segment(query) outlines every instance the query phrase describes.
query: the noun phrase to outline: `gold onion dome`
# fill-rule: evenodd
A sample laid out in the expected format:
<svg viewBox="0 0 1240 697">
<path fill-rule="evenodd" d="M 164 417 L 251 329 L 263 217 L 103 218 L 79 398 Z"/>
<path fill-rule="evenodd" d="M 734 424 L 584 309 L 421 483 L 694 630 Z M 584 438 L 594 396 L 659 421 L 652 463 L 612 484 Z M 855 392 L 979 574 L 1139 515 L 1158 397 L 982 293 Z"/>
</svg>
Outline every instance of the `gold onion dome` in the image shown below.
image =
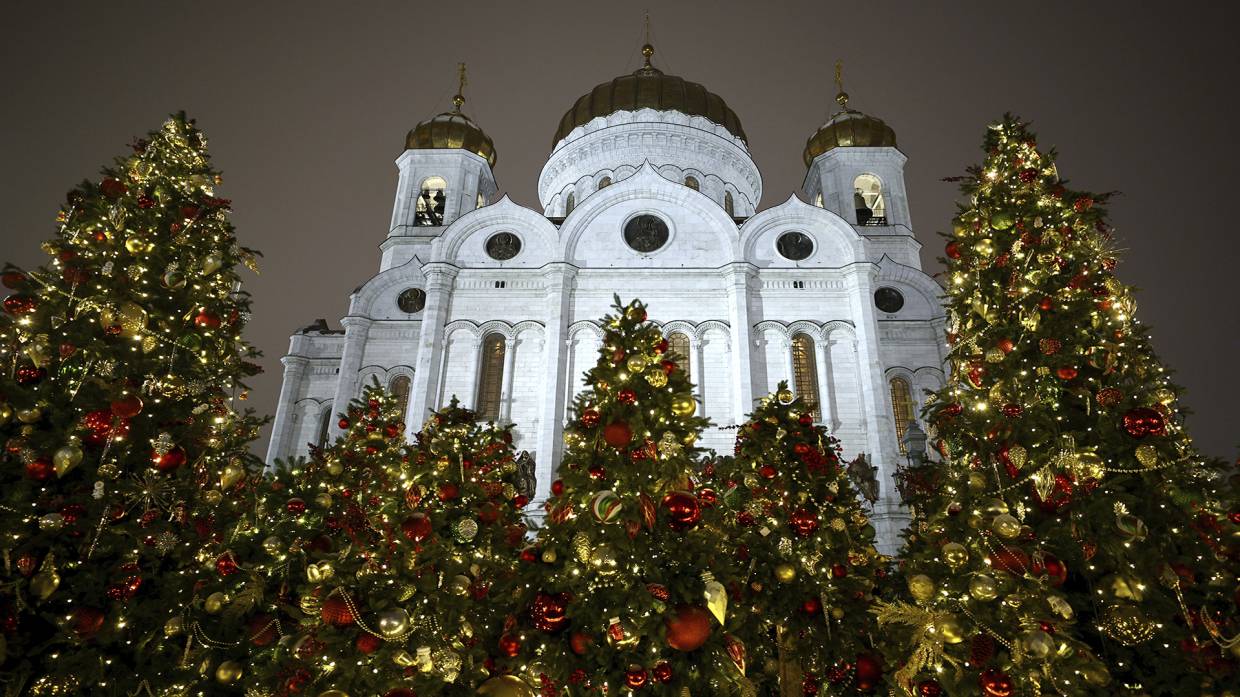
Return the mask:
<svg viewBox="0 0 1240 697">
<path fill-rule="evenodd" d="M 880 119 L 846 107 L 849 96 L 841 90 L 835 99 L 841 108 L 808 139 L 803 155 L 806 166 L 810 166 L 816 157 L 837 147 L 896 147 L 896 137 L 893 129 Z"/>
<path fill-rule="evenodd" d="M 647 43 L 642 49 L 646 64 L 632 74 L 624 75 L 599 85 L 578 100 L 562 117 L 552 143 L 553 147 L 577 127 L 597 118 L 621 111 L 633 111 L 646 108 L 662 111 L 675 111 L 692 116 L 701 116 L 721 126 L 743 141 L 747 139 L 738 117 L 727 105 L 722 98 L 706 89 L 703 85 L 685 80 L 677 76 L 667 75 L 651 65 L 650 59 L 654 52 L 653 46 Z"/>
<path fill-rule="evenodd" d="M 475 123 L 460 111 L 465 99 L 460 93 L 453 98 L 454 107 L 452 111 L 442 113 L 428 120 L 419 123 L 407 134 L 405 149 L 463 149 L 483 157 L 493 169 L 498 158 L 492 141 Z"/>
</svg>

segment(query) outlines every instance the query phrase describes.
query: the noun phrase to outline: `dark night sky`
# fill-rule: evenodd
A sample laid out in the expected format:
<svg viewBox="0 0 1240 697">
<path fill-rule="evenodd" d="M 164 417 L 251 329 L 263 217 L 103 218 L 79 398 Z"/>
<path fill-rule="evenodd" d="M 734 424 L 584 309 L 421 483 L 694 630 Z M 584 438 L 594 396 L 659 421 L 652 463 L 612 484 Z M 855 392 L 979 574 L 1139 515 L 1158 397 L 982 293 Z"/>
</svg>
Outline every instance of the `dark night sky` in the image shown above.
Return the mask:
<svg viewBox="0 0 1240 697">
<path fill-rule="evenodd" d="M 242 243 L 266 252 L 262 274 L 247 283 L 257 302 L 247 336 L 265 352 L 266 373 L 253 381 L 255 408 L 273 412 L 288 334 L 319 316 L 338 323 L 350 290 L 375 273 L 395 190 L 394 160 L 413 124 L 449 107 L 458 60 L 470 63 L 467 112 L 494 138 L 499 154 L 497 180 L 518 203 L 536 206 L 535 183 L 561 113 L 593 85 L 638 67 L 643 4 L 577 2 L 295 3 L 212 2 L 12 3 L 7 6 L 0 42 L 3 83 L 0 257 L 28 266 L 44 261 L 37 243 L 53 234 L 52 220 L 65 191 L 176 109 L 186 109 L 208 133 Z M 1229 416 L 1240 378 L 1233 361 L 1240 339 L 1233 281 L 1240 261 L 1230 217 L 1237 150 L 1234 121 L 1237 68 L 1232 3 L 1163 3 L 1151 10 L 1130 2 L 650 2 L 658 67 L 711 87 L 740 115 L 764 178 L 763 208 L 780 203 L 801 184 L 803 142 L 829 114 L 832 62 L 842 57 L 851 104 L 891 123 L 909 160 L 906 175 L 915 227 L 931 266 L 953 209 L 955 187 L 939 180 L 979 160 L 984 125 L 1009 110 L 1032 120 L 1043 145 L 1060 149 L 1060 172 L 1078 188 L 1122 191 L 1110 208 L 1126 253 L 1120 278 L 1139 287 L 1139 316 L 1153 327 L 1155 345 L 1189 391 L 1190 429 L 1207 453 L 1231 458 L 1239 441 Z"/>
</svg>

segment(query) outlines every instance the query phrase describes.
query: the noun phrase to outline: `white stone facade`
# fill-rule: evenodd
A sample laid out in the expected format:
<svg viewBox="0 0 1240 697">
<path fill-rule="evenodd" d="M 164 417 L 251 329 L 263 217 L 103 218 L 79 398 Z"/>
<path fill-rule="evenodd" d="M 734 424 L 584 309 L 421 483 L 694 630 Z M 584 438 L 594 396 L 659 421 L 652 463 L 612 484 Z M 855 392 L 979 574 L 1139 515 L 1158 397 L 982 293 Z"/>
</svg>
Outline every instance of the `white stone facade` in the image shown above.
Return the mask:
<svg viewBox="0 0 1240 697">
<path fill-rule="evenodd" d="M 539 501 L 554 478 L 573 395 L 582 389 L 582 373 L 595 363 L 602 333 L 597 321 L 610 310 L 613 296 L 642 299 L 664 331 L 688 338 L 690 371 L 702 413 L 716 424 L 703 435 L 703 446 L 730 454 L 736 424 L 743 421 L 755 402 L 783 379 L 793 383 L 792 337 L 803 334 L 812 342 L 822 421 L 842 440 L 848 458 L 864 452 L 879 469 L 880 499 L 873 512 L 883 549 L 892 550 L 902 519 L 892 475 L 900 456 L 889 380 L 902 377 L 912 389 L 914 402 L 944 382 L 943 316 L 937 284 L 920 270 L 919 245 L 912 235 L 902 173 L 905 156 L 894 148 L 835 148 L 813 160 L 802 193 L 818 207 L 796 197 L 755 214 L 762 192 L 760 175 L 742 140 L 702 117 L 645 109 L 603 116 L 577 128 L 556 145 L 538 183 L 542 212 L 518 206 L 506 197 L 475 209 L 497 190 L 487 160 L 463 149 L 407 150 L 397 161 L 400 174 L 391 228 L 382 248 L 380 272 L 354 291 L 341 332 L 319 323 L 293 334 L 267 460 L 304 455 L 326 427 L 336 434 L 335 416 L 375 377 L 385 386 L 400 375 L 412 380 L 406 423 L 410 434 L 418 430 L 429 412 L 455 395 L 468 407 L 478 403 L 483 339 L 496 334 L 505 342 L 498 419 L 515 424 L 516 447 L 536 456 Z M 886 205 L 886 225 L 857 227 L 851 209 L 853 179 L 864 172 L 881 178 Z M 421 181 L 430 175 L 447 180 L 444 226 L 417 227 L 411 214 Z M 652 253 L 637 252 L 624 241 L 625 223 L 642 214 L 655 215 L 668 225 L 668 241 Z M 813 244 L 810 256 L 795 262 L 778 252 L 775 241 L 791 230 L 805 234 Z M 486 240 L 503 231 L 521 240 L 520 253 L 501 262 L 487 254 Z M 897 313 L 878 310 L 873 296 L 878 288 L 896 289 L 905 301 Z M 400 310 L 396 297 L 410 287 L 425 290 L 425 307 L 413 314 Z M 699 191 L 684 185 L 686 175 L 698 180 Z M 570 191 L 576 206 L 566 211 Z"/>
</svg>

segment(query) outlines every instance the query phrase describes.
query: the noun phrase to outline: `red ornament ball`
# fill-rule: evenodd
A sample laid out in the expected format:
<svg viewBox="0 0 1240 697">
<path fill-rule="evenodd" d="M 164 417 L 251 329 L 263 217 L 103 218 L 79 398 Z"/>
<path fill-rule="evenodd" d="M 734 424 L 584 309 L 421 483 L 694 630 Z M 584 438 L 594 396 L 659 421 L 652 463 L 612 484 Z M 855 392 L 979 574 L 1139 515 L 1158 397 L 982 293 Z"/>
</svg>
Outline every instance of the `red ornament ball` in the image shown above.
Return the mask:
<svg viewBox="0 0 1240 697">
<path fill-rule="evenodd" d="M 361 632 L 356 638 L 354 644 L 356 649 L 365 656 L 379 649 L 383 643 L 382 639 L 367 632 Z"/>
<path fill-rule="evenodd" d="M 333 595 L 325 600 L 321 607 L 321 618 L 324 623 L 338 627 L 344 627 L 353 624 L 355 619 L 347 601 L 339 595 Z"/>
<path fill-rule="evenodd" d="M 218 329 L 221 324 L 220 318 L 217 314 L 202 310 L 194 318 L 194 323 L 196 327 L 203 329 Z"/>
<path fill-rule="evenodd" d="M 105 613 L 100 609 L 92 607 L 80 607 L 73 614 L 73 631 L 82 639 L 93 637 L 102 627 L 105 619 Z"/>
<path fill-rule="evenodd" d="M 998 570 L 1005 571 L 1017 577 L 1023 576 L 1030 567 L 1030 556 L 1022 550 L 1015 548 L 997 549 L 989 556 L 992 567 Z"/>
<path fill-rule="evenodd" d="M 819 520 L 816 514 L 804 508 L 800 508 L 789 515 L 789 524 L 796 533 L 802 537 L 806 537 L 814 533 L 819 528 Z"/>
<path fill-rule="evenodd" d="M 1039 309 L 1043 311 L 1048 311 L 1052 310 L 1054 306 L 1054 302 L 1052 298 L 1048 297 L 1043 297 L 1039 302 Z"/>
<path fill-rule="evenodd" d="M 300 515 L 305 512 L 307 505 L 303 499 L 297 498 L 290 498 L 286 503 L 286 510 L 295 515 Z"/>
<path fill-rule="evenodd" d="M 1067 381 L 1073 380 L 1078 376 L 1079 372 L 1077 368 L 1069 366 L 1063 366 L 1056 369 L 1056 375 L 1061 379 Z"/>
<path fill-rule="evenodd" d="M 675 609 L 675 614 L 665 620 L 667 644 L 672 648 L 679 651 L 689 652 L 698 649 L 709 639 L 711 632 L 711 616 L 708 611 L 698 606 L 682 605 Z"/>
<path fill-rule="evenodd" d="M 25 464 L 25 475 L 30 479 L 41 482 L 49 480 L 54 474 L 54 467 L 52 461 L 46 457 L 39 457 Z"/>
<path fill-rule="evenodd" d="M 628 445 L 632 437 L 632 433 L 631 429 L 627 423 L 623 421 L 617 421 L 608 424 L 604 427 L 603 436 L 606 443 L 616 448 L 621 448 Z"/>
<path fill-rule="evenodd" d="M 260 613 L 250 618 L 246 623 L 247 634 L 252 645 L 260 647 L 271 645 L 278 637 L 277 625 L 273 615 Z"/>
<path fill-rule="evenodd" d="M 814 616 L 821 612 L 822 608 L 821 602 L 817 596 L 806 599 L 803 603 L 801 607 L 802 612 L 809 616 Z"/>
<path fill-rule="evenodd" d="M 766 479 L 772 479 L 776 477 L 778 473 L 777 469 L 773 465 L 765 464 L 759 468 L 759 475 Z"/>
<path fill-rule="evenodd" d="M 37 302 L 34 297 L 22 295 L 10 295 L 4 299 L 3 306 L 6 311 L 15 316 L 18 316 L 31 313 L 37 308 Z"/>
<path fill-rule="evenodd" d="M 873 689 L 882 680 L 883 670 L 881 658 L 872 654 L 861 654 L 857 656 L 855 672 L 856 686 L 859 690 L 866 691 Z"/>
<path fill-rule="evenodd" d="M 187 456 L 185 450 L 179 446 L 174 446 L 162 454 L 155 451 L 151 451 L 151 462 L 154 467 L 160 471 L 167 472 L 173 471 L 180 467 L 186 462 Z"/>
<path fill-rule="evenodd" d="M 919 682 L 917 686 L 917 693 L 918 697 L 940 697 L 942 694 L 942 686 L 938 681 L 931 679 Z"/>
<path fill-rule="evenodd" d="M 1123 426 L 1128 435 L 1135 439 L 1141 439 L 1147 436 L 1162 436 L 1166 434 L 1165 421 L 1161 413 L 1151 408 L 1139 407 L 1130 410 L 1123 415 Z"/>
<path fill-rule="evenodd" d="M 350 420 L 346 417 L 341 417 L 337 423 L 338 427 L 342 430 L 347 430 L 350 426 Z"/>
<path fill-rule="evenodd" d="M 22 365 L 16 371 L 15 377 L 18 384 L 23 385 L 31 385 L 39 383 L 47 376 L 47 372 L 45 368 L 31 365 Z"/>
<path fill-rule="evenodd" d="M 673 678 L 673 671 L 671 665 L 664 661 L 656 664 L 652 672 L 654 679 L 661 683 L 665 684 L 670 683 Z"/>
<path fill-rule="evenodd" d="M 962 254 L 959 242 L 955 240 L 951 240 L 945 244 L 945 254 L 950 259 L 957 260 L 961 258 Z"/>
<path fill-rule="evenodd" d="M 600 414 L 598 410 L 593 408 L 586 408 L 581 415 L 581 421 L 583 425 L 591 428 L 597 425 L 600 420 Z"/>
<path fill-rule="evenodd" d="M 642 666 L 633 665 L 626 670 L 625 677 L 625 683 L 628 688 L 635 690 L 645 687 L 650 677 L 646 671 Z"/>
<path fill-rule="evenodd" d="M 699 522 L 701 517 L 701 509 L 700 504 L 696 496 L 690 492 L 674 491 L 664 496 L 661 503 L 663 507 L 667 512 L 669 526 L 674 530 L 682 532 L 691 528 Z"/>
<path fill-rule="evenodd" d="M 566 612 L 568 597 L 565 593 L 552 594 L 539 592 L 536 596 L 530 608 L 530 614 L 531 622 L 536 629 L 551 634 L 558 633 L 567 627 L 568 621 Z"/>
<path fill-rule="evenodd" d="M 995 669 L 986 669 L 979 677 L 979 685 L 982 690 L 982 694 L 988 697 L 1011 697 L 1014 693 L 1014 685 L 1012 680 L 1007 674 Z"/>
<path fill-rule="evenodd" d="M 122 196 L 126 193 L 127 189 L 126 185 L 122 182 L 116 179 L 108 177 L 104 179 L 100 185 L 100 191 L 106 196 L 110 198 L 118 198 Z"/>
<path fill-rule="evenodd" d="M 570 649 L 577 655 L 585 655 L 589 647 L 593 645 L 593 637 L 585 632 L 578 631 L 572 633 L 570 637 Z"/>
<path fill-rule="evenodd" d="M 444 482 L 439 485 L 437 493 L 438 497 L 441 501 L 448 501 L 456 499 L 460 496 L 460 491 L 458 485 L 453 482 Z"/>
<path fill-rule="evenodd" d="M 22 286 L 27 281 L 27 277 L 23 273 L 16 271 L 8 271 L 0 275 L 0 284 L 2 284 L 7 288 L 12 289 L 16 289 Z"/>
<path fill-rule="evenodd" d="M 404 520 L 401 524 L 401 531 L 405 538 L 414 542 L 421 542 L 430 536 L 432 532 L 432 521 L 425 513 L 419 512 L 415 512 Z"/>
<path fill-rule="evenodd" d="M 514 633 L 509 632 L 502 634 L 497 645 L 502 656 L 510 658 L 517 656 L 521 650 L 521 643 L 520 638 Z"/>
<path fill-rule="evenodd" d="M 837 579 L 846 577 L 848 574 L 848 570 L 846 566 L 837 563 L 832 565 L 831 572 L 832 577 Z"/>
<path fill-rule="evenodd" d="M 136 416 L 142 411 L 143 403 L 141 399 L 136 395 L 127 395 L 111 402 L 110 407 L 113 414 L 121 418 L 130 419 Z"/>
<path fill-rule="evenodd" d="M 226 577 L 236 573 L 239 569 L 237 562 L 231 552 L 225 552 L 218 557 L 215 564 L 217 572 L 222 577 Z"/>
<path fill-rule="evenodd" d="M 553 496 L 559 496 L 563 494 L 564 489 L 564 485 L 563 480 L 557 479 L 552 483 L 551 488 L 551 492 Z"/>
<path fill-rule="evenodd" d="M 623 388 L 617 394 L 617 400 L 623 404 L 632 404 L 636 402 L 637 398 L 636 392 L 634 390 L 627 388 Z"/>
<path fill-rule="evenodd" d="M 1061 587 L 1066 580 L 1068 573 L 1066 565 L 1054 555 L 1047 553 L 1035 554 L 1031 562 L 1031 571 L 1034 576 L 1047 575 L 1052 587 Z"/>
<path fill-rule="evenodd" d="M 655 583 L 648 583 L 646 587 L 651 596 L 658 600 L 665 602 L 670 599 L 670 592 L 665 585 Z"/>
</svg>

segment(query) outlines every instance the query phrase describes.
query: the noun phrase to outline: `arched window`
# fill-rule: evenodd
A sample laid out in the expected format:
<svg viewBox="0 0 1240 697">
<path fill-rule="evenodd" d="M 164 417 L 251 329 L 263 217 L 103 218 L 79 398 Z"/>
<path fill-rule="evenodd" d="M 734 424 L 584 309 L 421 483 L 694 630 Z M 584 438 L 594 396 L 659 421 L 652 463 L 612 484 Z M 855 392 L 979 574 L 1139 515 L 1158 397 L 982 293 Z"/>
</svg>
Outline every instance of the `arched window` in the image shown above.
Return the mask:
<svg viewBox="0 0 1240 697">
<path fill-rule="evenodd" d="M 684 185 L 689 188 L 696 191 L 700 191 L 700 186 L 699 181 L 694 177 L 689 175 L 684 178 Z"/>
<path fill-rule="evenodd" d="M 821 421 L 819 390 L 817 376 L 814 343 L 808 335 L 801 333 L 793 337 L 791 344 L 794 384 L 795 392 L 805 403 L 815 421 Z"/>
<path fill-rule="evenodd" d="M 608 176 L 604 176 L 599 182 L 597 188 L 600 190 L 606 188 L 612 184 L 612 179 Z"/>
<path fill-rule="evenodd" d="M 569 215 L 575 207 L 575 194 L 571 192 L 566 196 L 565 211 L 565 216 Z"/>
<path fill-rule="evenodd" d="M 676 355 L 676 360 L 688 376 L 692 377 L 690 343 L 689 338 L 683 333 L 675 332 L 668 335 L 669 350 Z"/>
<path fill-rule="evenodd" d="M 483 194 L 479 192 L 476 197 L 476 202 L 475 209 L 480 208 L 486 206 L 486 200 Z"/>
<path fill-rule="evenodd" d="M 446 181 L 440 176 L 431 176 L 422 181 L 415 209 L 415 225 L 422 226 L 442 226 L 446 200 Z"/>
<path fill-rule="evenodd" d="M 854 200 L 858 225 L 867 226 L 879 226 L 887 224 L 885 205 L 881 182 L 874 174 L 861 174 L 854 180 Z"/>
<path fill-rule="evenodd" d="M 821 208 L 824 207 L 824 200 L 823 196 L 820 191 L 815 197 L 814 201 L 814 205 Z"/>
<path fill-rule="evenodd" d="M 409 376 L 405 375 L 398 375 L 392 379 L 389 385 L 389 391 L 396 400 L 400 407 L 401 414 L 404 414 L 407 406 L 411 384 L 411 380 Z"/>
<path fill-rule="evenodd" d="M 734 208 L 734 200 L 732 194 L 729 192 L 725 192 L 723 203 L 724 210 L 729 217 L 734 217 L 735 213 Z"/>
<path fill-rule="evenodd" d="M 904 441 L 904 434 L 913 418 L 913 406 L 910 387 L 909 383 L 903 378 L 897 377 L 890 380 L 890 389 L 897 440 L 901 454 L 907 455 L 906 447 Z"/>
<path fill-rule="evenodd" d="M 486 335 L 483 341 L 480 359 L 480 376 L 476 402 L 477 406 L 476 410 L 481 420 L 497 421 L 499 417 L 506 347 L 504 335 L 497 333 Z"/>
<path fill-rule="evenodd" d="M 332 406 L 330 402 L 322 412 L 319 423 L 318 433 L 316 439 L 316 445 L 319 449 L 325 447 L 327 443 L 330 429 L 332 412 Z"/>
</svg>

